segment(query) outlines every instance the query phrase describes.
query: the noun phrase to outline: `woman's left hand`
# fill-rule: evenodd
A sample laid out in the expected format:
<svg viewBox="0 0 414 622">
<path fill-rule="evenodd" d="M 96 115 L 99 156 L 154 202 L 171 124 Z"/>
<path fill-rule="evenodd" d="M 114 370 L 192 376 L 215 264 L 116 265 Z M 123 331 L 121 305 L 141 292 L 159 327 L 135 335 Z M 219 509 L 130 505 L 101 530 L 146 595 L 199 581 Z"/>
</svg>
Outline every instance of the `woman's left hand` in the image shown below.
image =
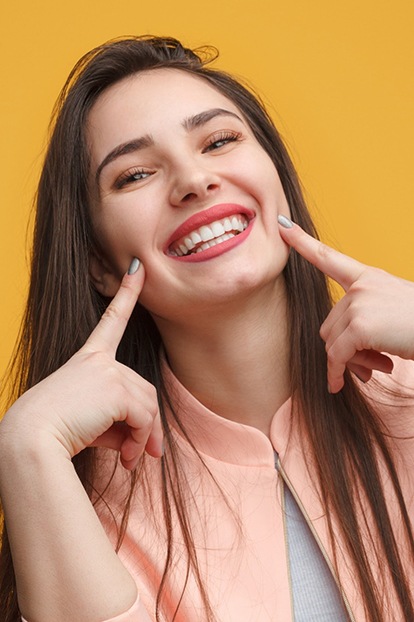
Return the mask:
<svg viewBox="0 0 414 622">
<path fill-rule="evenodd" d="M 356 374 L 362 381 L 370 380 L 373 369 L 391 374 L 394 364 L 383 352 L 406 359 L 414 359 L 414 283 L 401 279 L 382 270 L 365 265 L 337 251 L 309 236 L 296 224 L 291 227 L 280 226 L 280 232 L 284 241 L 320 270 L 340 284 L 345 291 L 345 295 L 333 308 L 320 328 L 320 334 L 326 345 L 328 368 L 328 388 L 333 393 L 340 391 L 344 384 L 343 375 L 346 367 Z"/>
</svg>

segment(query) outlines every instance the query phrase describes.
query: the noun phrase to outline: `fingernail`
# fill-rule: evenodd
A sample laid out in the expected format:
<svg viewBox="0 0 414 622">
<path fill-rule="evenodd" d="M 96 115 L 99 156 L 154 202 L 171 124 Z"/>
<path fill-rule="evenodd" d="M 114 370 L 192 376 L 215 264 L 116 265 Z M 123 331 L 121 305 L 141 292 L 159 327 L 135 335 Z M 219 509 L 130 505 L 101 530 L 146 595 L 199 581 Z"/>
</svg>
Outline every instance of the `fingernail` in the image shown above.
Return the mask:
<svg viewBox="0 0 414 622">
<path fill-rule="evenodd" d="M 132 275 L 136 273 L 140 265 L 140 261 L 138 258 L 134 258 L 131 263 L 128 270 L 128 275 Z"/>
<path fill-rule="evenodd" d="M 283 215 L 278 215 L 278 220 L 279 224 L 285 228 L 291 228 L 293 227 L 293 223 L 290 219 Z"/>
</svg>

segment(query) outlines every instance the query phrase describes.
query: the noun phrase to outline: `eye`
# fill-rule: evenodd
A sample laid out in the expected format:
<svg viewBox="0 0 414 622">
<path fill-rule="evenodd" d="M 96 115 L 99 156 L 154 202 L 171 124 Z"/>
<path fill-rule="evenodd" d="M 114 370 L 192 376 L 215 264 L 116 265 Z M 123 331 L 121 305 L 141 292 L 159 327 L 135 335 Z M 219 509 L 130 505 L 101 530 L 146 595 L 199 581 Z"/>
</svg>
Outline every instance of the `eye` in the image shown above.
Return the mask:
<svg viewBox="0 0 414 622">
<path fill-rule="evenodd" d="M 140 168 L 135 168 L 129 170 L 124 173 L 116 180 L 115 185 L 116 189 L 121 189 L 128 185 L 132 184 L 137 183 L 146 179 L 153 174 L 153 172 Z"/>
<path fill-rule="evenodd" d="M 203 149 L 203 153 L 213 151 L 221 148 L 227 144 L 231 142 L 236 142 L 242 139 L 242 135 L 240 132 L 225 130 L 216 133 L 209 137 L 204 148 Z"/>
</svg>

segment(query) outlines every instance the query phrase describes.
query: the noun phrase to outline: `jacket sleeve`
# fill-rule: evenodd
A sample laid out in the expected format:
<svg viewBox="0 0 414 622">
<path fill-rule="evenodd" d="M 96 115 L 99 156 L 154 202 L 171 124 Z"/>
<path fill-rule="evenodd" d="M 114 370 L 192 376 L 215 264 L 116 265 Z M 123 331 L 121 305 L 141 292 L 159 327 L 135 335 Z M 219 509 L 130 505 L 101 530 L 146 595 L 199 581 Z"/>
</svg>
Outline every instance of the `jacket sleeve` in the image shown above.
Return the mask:
<svg viewBox="0 0 414 622">
<path fill-rule="evenodd" d="M 137 599 L 129 610 L 115 617 L 102 621 L 103 622 L 152 622 L 138 595 Z M 29 622 L 25 618 L 21 617 L 21 622 Z"/>
</svg>

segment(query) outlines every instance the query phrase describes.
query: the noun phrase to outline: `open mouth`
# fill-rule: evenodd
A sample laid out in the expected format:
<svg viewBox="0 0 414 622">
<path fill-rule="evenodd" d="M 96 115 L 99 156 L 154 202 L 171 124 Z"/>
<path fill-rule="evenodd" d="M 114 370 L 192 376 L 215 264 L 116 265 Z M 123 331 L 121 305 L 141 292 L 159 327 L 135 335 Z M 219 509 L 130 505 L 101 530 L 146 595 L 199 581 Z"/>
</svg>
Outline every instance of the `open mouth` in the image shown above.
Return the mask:
<svg viewBox="0 0 414 622">
<path fill-rule="evenodd" d="M 249 221 L 245 215 L 241 214 L 238 214 L 219 219 L 207 225 L 203 225 L 175 241 L 169 247 L 168 254 L 181 257 L 203 252 L 212 247 L 222 243 L 240 234 L 247 228 Z"/>
</svg>

